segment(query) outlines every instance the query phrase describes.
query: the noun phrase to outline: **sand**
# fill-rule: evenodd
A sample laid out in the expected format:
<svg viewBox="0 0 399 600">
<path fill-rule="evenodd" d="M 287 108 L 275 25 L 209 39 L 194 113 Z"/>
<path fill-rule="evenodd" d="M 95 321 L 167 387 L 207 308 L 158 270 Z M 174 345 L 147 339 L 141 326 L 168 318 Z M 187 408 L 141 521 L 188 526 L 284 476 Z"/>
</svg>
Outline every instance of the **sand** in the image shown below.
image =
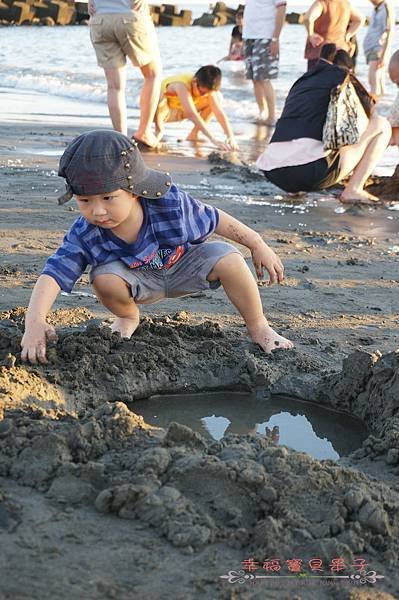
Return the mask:
<svg viewBox="0 0 399 600">
<path fill-rule="evenodd" d="M 295 350 L 266 356 L 248 339 L 240 317 L 220 290 L 144 307 L 140 326 L 131 341 L 122 340 L 106 326 L 110 316 L 94 298 L 86 275 L 74 290 L 80 294 L 60 296 L 49 319 L 57 328 L 60 340 L 49 348 L 49 364 L 40 367 L 21 364 L 19 347 L 25 311 L 33 285 L 43 265 L 77 215 L 75 206 L 57 207 L 55 198 L 64 185 L 56 175 L 58 153 L 81 128 L 28 123 L 1 125 L 0 166 L 0 565 L 0 598 L 27 599 L 160 599 L 221 598 L 386 599 L 398 597 L 399 521 L 399 488 L 398 213 L 391 204 L 377 210 L 355 207 L 343 214 L 335 196 L 314 197 L 314 206 L 305 206 L 303 200 L 287 199 L 257 174 L 245 167 L 228 164 L 215 157 L 212 161 L 160 154 L 145 156 L 147 163 L 171 172 L 176 182 L 199 198 L 212 203 L 259 231 L 285 262 L 286 283 L 279 287 L 259 286 L 265 310 L 275 329 L 295 342 Z M 231 435 L 217 443 L 174 422 L 167 431 L 151 427 L 126 404 L 155 394 L 227 389 L 252 390 L 260 387 L 274 394 L 288 394 L 347 412 L 363 419 L 372 432 L 361 448 L 339 462 L 314 460 L 309 455 L 274 445 L 260 435 Z M 265 559 L 279 558 L 282 566 L 281 575 L 289 573 L 287 559 L 301 558 L 304 572 L 313 575 L 306 563 L 314 556 L 324 560 L 325 575 L 333 558 L 343 558 L 347 575 L 359 572 L 351 566 L 361 557 L 381 578 L 372 583 L 372 575 L 322 584 L 306 577 L 287 579 L 261 568 Z M 249 557 L 261 565 L 245 579 L 227 579 L 230 571 L 238 572 Z M 243 202 L 254 193 L 268 203 Z M 253 579 L 264 574 L 274 574 L 273 580 Z"/>
</svg>

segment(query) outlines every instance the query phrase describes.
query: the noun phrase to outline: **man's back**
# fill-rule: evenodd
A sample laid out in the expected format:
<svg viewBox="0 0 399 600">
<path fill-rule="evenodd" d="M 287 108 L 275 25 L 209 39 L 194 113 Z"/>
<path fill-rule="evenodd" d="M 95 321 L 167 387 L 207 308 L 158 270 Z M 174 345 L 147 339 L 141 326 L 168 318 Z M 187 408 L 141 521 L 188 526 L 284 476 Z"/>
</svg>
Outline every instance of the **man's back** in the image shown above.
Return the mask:
<svg viewBox="0 0 399 600">
<path fill-rule="evenodd" d="M 351 7 L 348 0 L 323 0 L 323 12 L 319 18 L 314 22 L 314 32 L 323 38 L 323 43 L 335 43 L 338 48 L 348 51 L 349 49 L 346 39 L 346 33 L 351 17 Z M 311 60 L 319 57 L 321 46 L 313 47 L 308 40 L 305 51 L 305 58 Z"/>
</svg>

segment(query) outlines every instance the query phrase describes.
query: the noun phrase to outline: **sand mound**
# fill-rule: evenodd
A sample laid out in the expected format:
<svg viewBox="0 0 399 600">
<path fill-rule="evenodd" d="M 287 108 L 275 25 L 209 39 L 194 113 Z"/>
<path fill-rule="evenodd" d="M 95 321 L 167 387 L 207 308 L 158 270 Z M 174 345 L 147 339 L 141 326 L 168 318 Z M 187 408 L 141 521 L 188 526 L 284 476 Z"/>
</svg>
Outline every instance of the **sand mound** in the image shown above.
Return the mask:
<svg viewBox="0 0 399 600">
<path fill-rule="evenodd" d="M 21 365 L 18 348 L 22 333 L 16 314 L 0 323 L 0 471 L 4 493 L 0 492 L 0 531 L 8 537 L 26 517 L 13 487 L 24 486 L 36 490 L 38 511 L 45 511 L 48 503 L 83 512 L 90 522 L 99 522 L 109 514 L 146 529 L 146 533 L 171 548 L 168 552 L 194 555 L 212 547 L 221 564 L 236 553 L 261 561 L 270 556 L 301 556 L 305 561 L 315 556 L 327 561 L 340 556 L 349 566 L 358 555 L 366 558 L 373 568 L 384 572 L 396 568 L 399 555 L 398 478 L 399 450 L 399 352 L 381 356 L 357 351 L 346 359 L 341 373 L 325 374 L 324 364 L 298 352 L 282 353 L 266 358 L 247 342 L 231 344 L 228 330 L 224 331 L 215 321 L 192 325 L 186 312 L 170 317 L 143 320 L 133 340 L 122 340 L 108 329 L 92 323 L 85 328 L 69 315 L 76 326 L 60 330 L 58 343 L 49 349 L 49 363 L 43 367 Z M 309 455 L 274 446 L 260 435 L 228 436 L 220 442 L 208 441 L 185 426 L 173 422 L 166 432 L 149 427 L 123 403 L 155 393 L 223 387 L 249 389 L 259 382 L 273 390 L 283 391 L 285 385 L 306 399 L 310 397 L 363 418 L 373 432 L 360 449 L 340 464 L 312 459 Z M 73 532 L 84 546 L 87 540 L 75 526 Z M 378 479 L 371 476 L 374 467 L 379 473 Z"/>
</svg>

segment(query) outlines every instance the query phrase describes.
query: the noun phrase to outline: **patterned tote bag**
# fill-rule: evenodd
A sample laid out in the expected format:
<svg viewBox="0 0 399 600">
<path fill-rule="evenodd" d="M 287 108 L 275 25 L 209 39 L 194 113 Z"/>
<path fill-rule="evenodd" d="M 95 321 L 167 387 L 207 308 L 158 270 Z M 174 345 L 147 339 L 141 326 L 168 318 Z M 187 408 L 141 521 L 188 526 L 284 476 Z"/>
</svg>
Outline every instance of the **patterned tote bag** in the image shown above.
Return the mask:
<svg viewBox="0 0 399 600">
<path fill-rule="evenodd" d="M 358 123 L 358 113 L 359 101 L 356 92 L 348 74 L 343 83 L 332 90 L 326 118 L 323 129 L 323 141 L 325 150 L 337 150 L 343 146 L 356 144 L 359 141 L 360 135 Z"/>
</svg>

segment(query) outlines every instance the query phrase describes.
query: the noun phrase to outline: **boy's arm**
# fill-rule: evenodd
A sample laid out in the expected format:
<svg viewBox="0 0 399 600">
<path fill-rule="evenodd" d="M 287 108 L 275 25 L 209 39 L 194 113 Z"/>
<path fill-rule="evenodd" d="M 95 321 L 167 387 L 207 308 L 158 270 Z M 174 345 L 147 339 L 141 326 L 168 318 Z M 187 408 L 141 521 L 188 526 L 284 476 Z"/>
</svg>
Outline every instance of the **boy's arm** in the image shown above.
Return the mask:
<svg viewBox="0 0 399 600">
<path fill-rule="evenodd" d="M 220 93 L 211 93 L 210 96 L 211 108 L 217 120 L 221 126 L 227 138 L 226 142 L 232 150 L 238 150 L 239 148 L 237 143 L 229 121 L 222 107 L 220 100 Z"/>
<path fill-rule="evenodd" d="M 46 322 L 46 317 L 52 306 L 61 288 L 53 277 L 44 274 L 39 277 L 34 287 L 29 304 L 25 319 L 25 332 L 21 342 L 22 351 L 21 356 L 23 362 L 27 360 L 33 364 L 46 362 L 46 341 L 51 339 L 55 340 L 57 336 L 53 327 Z"/>
<path fill-rule="evenodd" d="M 282 282 L 284 278 L 284 268 L 280 260 L 273 250 L 264 242 L 259 234 L 236 219 L 223 211 L 218 210 L 219 216 L 219 222 L 214 232 L 233 241 L 240 243 L 250 249 L 252 255 L 252 259 L 258 278 L 263 280 L 263 268 L 266 268 L 269 274 L 269 284 L 278 283 Z"/>
<path fill-rule="evenodd" d="M 222 150 L 228 150 L 227 145 L 220 142 L 214 137 L 199 114 L 192 99 L 191 95 L 184 84 L 178 82 L 169 86 L 169 87 L 173 89 L 177 94 L 184 110 L 185 116 L 193 122 L 195 126 L 199 128 L 202 133 L 207 136 L 209 140 Z"/>
</svg>

